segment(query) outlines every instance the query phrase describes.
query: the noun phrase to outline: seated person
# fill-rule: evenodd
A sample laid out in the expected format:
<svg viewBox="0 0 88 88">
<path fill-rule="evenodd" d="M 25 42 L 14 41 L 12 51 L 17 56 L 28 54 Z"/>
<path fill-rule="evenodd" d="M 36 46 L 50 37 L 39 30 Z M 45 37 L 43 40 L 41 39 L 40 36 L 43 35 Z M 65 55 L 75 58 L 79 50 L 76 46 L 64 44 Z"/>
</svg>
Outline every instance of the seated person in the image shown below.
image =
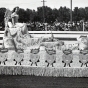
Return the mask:
<svg viewBox="0 0 88 88">
<path fill-rule="evenodd" d="M 14 8 L 12 15 L 11 13 L 12 23 L 13 27 L 17 24 L 15 23 L 19 23 L 18 22 L 19 15 L 17 14 L 19 10 L 19 7 L 15 7 L 17 8 Z"/>
</svg>

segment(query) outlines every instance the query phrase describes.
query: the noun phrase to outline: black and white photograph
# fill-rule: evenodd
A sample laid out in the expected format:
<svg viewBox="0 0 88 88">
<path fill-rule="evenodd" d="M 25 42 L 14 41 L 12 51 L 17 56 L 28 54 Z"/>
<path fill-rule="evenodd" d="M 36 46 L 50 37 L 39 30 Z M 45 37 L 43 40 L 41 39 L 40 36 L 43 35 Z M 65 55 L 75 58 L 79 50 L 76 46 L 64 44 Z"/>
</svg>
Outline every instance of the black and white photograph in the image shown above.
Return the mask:
<svg viewBox="0 0 88 88">
<path fill-rule="evenodd" d="M 0 0 L 0 88 L 88 88 L 88 0 Z"/>
</svg>

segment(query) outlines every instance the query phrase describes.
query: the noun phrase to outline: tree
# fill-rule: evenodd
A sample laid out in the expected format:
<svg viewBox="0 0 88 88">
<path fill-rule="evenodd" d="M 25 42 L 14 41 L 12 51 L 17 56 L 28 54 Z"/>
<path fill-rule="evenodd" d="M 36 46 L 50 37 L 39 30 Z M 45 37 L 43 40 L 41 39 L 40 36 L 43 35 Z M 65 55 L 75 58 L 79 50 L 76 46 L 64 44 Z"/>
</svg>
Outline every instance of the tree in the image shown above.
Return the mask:
<svg viewBox="0 0 88 88">
<path fill-rule="evenodd" d="M 75 7 L 73 13 L 73 20 L 77 22 L 78 21 L 80 21 L 80 15 L 79 8 L 77 7 Z"/>
<path fill-rule="evenodd" d="M 40 21 L 43 22 L 43 7 L 38 7 L 37 10 L 37 14 L 40 18 Z"/>
<path fill-rule="evenodd" d="M 88 7 L 85 7 L 85 19 L 88 20 Z"/>
<path fill-rule="evenodd" d="M 79 8 L 79 20 L 82 20 L 86 17 L 86 13 L 84 8 Z"/>
<path fill-rule="evenodd" d="M 58 11 L 59 13 L 59 21 L 64 22 L 62 21 L 68 22 L 70 19 L 70 9 L 69 9 L 65 7 L 60 7 Z"/>
<path fill-rule="evenodd" d="M 20 8 L 18 13 L 19 15 L 19 22 L 28 22 L 29 19 L 30 21 L 27 11 L 23 10 L 25 9 Z"/>
<path fill-rule="evenodd" d="M 0 8 L 0 24 L 3 28 L 4 26 L 4 17 L 6 9 L 7 8 Z"/>
</svg>

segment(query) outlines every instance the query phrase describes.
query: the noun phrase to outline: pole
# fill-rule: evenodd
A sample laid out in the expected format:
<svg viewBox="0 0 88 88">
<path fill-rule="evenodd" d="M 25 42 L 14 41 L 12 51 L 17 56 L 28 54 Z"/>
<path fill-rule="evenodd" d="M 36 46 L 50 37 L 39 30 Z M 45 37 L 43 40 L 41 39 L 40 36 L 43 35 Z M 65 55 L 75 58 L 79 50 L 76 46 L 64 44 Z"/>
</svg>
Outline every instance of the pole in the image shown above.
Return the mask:
<svg viewBox="0 0 88 88">
<path fill-rule="evenodd" d="M 45 4 L 46 1 L 42 0 L 44 1 L 40 1 L 43 2 L 43 23 L 45 23 L 45 12 L 44 8 Z"/>
<path fill-rule="evenodd" d="M 70 21 L 72 24 L 72 0 L 70 0 Z"/>
<path fill-rule="evenodd" d="M 45 22 L 45 16 L 44 7 L 45 5 L 44 0 L 43 1 L 43 22 Z"/>
<path fill-rule="evenodd" d="M 83 23 L 83 33 L 85 31 L 84 26 L 84 20 Z"/>
</svg>

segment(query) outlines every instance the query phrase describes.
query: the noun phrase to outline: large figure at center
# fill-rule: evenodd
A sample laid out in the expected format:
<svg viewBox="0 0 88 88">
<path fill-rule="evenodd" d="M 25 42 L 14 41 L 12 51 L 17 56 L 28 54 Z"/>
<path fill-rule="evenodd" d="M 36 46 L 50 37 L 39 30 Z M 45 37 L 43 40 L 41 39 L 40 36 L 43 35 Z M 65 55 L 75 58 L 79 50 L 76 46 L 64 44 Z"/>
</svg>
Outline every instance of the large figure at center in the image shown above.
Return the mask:
<svg viewBox="0 0 88 88">
<path fill-rule="evenodd" d="M 11 12 L 11 11 L 7 9 L 5 15 L 5 31 L 3 39 L 3 46 L 6 48 L 13 48 L 14 49 L 21 48 L 21 49 L 25 47 L 23 46 L 28 46 L 30 42 L 30 36 L 28 32 L 28 29 L 26 23 L 19 23 L 18 21 L 19 17 L 18 13 L 19 9 L 19 7 L 18 7 L 14 8 L 13 12 Z"/>
</svg>

